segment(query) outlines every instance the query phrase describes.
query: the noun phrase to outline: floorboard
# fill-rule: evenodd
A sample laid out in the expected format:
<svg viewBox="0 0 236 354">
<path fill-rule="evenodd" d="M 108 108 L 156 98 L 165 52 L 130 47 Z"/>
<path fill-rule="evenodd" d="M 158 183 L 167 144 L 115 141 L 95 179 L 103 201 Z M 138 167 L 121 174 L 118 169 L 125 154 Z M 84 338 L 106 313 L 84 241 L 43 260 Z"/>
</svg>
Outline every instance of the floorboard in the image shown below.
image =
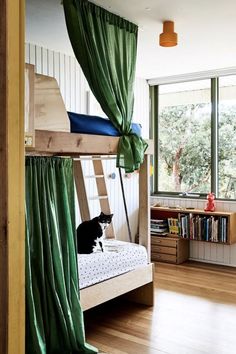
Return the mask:
<svg viewBox="0 0 236 354">
<path fill-rule="evenodd" d="M 225 354 L 236 354 L 236 269 L 222 266 L 192 262 L 187 262 L 181 265 L 174 265 L 162 263 L 155 263 L 155 307 L 149 307 L 131 303 L 120 299 L 111 301 L 94 309 L 84 312 L 85 320 L 86 338 L 89 343 L 95 345 L 101 353 L 114 354 Z"/>
</svg>

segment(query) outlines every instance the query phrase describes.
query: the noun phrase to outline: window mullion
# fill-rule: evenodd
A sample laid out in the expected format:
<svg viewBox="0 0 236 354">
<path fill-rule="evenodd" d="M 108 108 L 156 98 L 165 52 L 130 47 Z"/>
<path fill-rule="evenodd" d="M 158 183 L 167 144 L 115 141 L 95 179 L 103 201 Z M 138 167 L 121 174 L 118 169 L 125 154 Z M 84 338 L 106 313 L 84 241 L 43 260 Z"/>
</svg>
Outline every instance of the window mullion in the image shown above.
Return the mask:
<svg viewBox="0 0 236 354">
<path fill-rule="evenodd" d="M 215 193 L 216 197 L 220 196 L 219 195 L 219 191 L 218 166 L 218 144 L 219 140 L 218 127 L 219 113 L 218 115 L 219 87 L 218 82 L 219 82 L 218 78 L 212 78 L 211 81 L 211 102 L 212 106 L 211 119 L 211 191 Z"/>
<path fill-rule="evenodd" d="M 154 143 L 154 154 L 153 158 L 154 172 L 153 178 L 152 189 L 151 187 L 152 192 L 157 193 L 158 189 L 158 163 L 157 163 L 159 156 L 159 147 L 158 149 L 159 144 L 158 139 L 159 139 L 158 132 L 158 86 L 152 86 L 154 87 L 150 87 L 151 110 L 150 118 L 150 138 L 153 139 Z"/>
</svg>

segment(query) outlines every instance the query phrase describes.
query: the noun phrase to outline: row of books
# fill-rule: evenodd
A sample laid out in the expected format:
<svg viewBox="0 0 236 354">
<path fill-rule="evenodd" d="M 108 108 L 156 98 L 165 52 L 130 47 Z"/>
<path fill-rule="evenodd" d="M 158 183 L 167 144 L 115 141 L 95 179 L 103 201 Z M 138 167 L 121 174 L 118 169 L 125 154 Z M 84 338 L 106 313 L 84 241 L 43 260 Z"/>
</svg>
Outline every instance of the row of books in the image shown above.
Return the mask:
<svg viewBox="0 0 236 354">
<path fill-rule="evenodd" d="M 178 218 L 158 219 L 151 219 L 151 231 L 152 235 L 165 235 L 168 233 L 174 234 L 184 238 L 201 241 L 218 242 L 227 243 L 228 223 L 227 217 L 223 216 L 212 216 L 197 214 L 196 215 L 191 213 L 187 214 L 178 213 Z"/>
<path fill-rule="evenodd" d="M 160 219 L 151 219 L 151 233 L 154 235 L 164 235 L 168 233 L 169 232 L 167 220 L 165 218 L 164 220 Z"/>
<path fill-rule="evenodd" d="M 195 240 L 199 240 L 206 241 L 227 243 L 227 217 L 221 216 L 216 216 L 194 215 L 191 213 L 187 214 L 183 214 L 179 213 L 178 216 L 179 232 L 179 236 Z"/>
</svg>

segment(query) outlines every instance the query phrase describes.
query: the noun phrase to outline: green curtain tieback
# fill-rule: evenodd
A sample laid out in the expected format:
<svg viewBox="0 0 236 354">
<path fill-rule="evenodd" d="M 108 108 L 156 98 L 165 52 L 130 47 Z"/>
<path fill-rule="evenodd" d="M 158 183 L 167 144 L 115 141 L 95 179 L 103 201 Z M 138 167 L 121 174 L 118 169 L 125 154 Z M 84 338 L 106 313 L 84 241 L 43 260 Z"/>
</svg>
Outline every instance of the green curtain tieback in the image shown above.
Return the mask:
<svg viewBox="0 0 236 354">
<path fill-rule="evenodd" d="M 125 168 L 125 173 L 130 173 L 140 168 L 140 164 L 143 162 L 144 158 L 144 153 L 147 149 L 148 145 L 143 139 L 136 134 L 129 132 L 131 133 L 126 133 L 121 136 L 119 142 L 118 152 L 117 159 L 117 166 L 119 166 Z"/>
</svg>

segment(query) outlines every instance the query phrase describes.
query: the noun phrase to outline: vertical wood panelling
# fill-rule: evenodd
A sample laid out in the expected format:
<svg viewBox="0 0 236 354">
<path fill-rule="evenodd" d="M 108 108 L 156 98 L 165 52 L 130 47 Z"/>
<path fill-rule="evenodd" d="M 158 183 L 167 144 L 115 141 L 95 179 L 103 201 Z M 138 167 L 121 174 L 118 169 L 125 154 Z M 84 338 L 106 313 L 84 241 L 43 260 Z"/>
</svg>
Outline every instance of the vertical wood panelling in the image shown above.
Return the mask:
<svg viewBox="0 0 236 354">
<path fill-rule="evenodd" d="M 146 80 L 140 78 L 136 78 L 135 82 L 134 95 L 135 96 L 134 103 L 133 121 L 141 124 L 142 126 L 142 136 L 145 138 L 149 138 L 149 88 Z"/>
<path fill-rule="evenodd" d="M 75 94 L 76 90 L 75 89 L 76 71 L 75 59 L 72 57 L 70 57 L 70 111 L 71 111 L 75 112 L 76 106 L 75 102 L 76 100 Z"/>
<path fill-rule="evenodd" d="M 81 90 L 82 85 L 81 84 L 81 71 L 75 61 L 75 112 L 81 112 L 82 114 L 82 100 L 80 92 Z"/>
<path fill-rule="evenodd" d="M 29 49 L 29 45 L 27 42 L 25 45 L 25 62 L 28 63 L 29 61 L 29 56 L 30 54 Z"/>
<path fill-rule="evenodd" d="M 217 249 L 217 245 L 213 244 L 211 244 L 211 255 L 210 259 L 214 262 L 216 262 L 216 261 L 217 257 L 216 259 Z"/>
<path fill-rule="evenodd" d="M 43 70 L 42 72 L 43 67 L 42 54 L 43 48 L 41 47 L 35 46 L 35 69 L 37 73 L 39 73 L 43 74 Z"/>
<path fill-rule="evenodd" d="M 60 85 L 60 58 L 59 53 L 55 52 L 53 52 L 53 75 L 51 76 L 55 77 L 59 85 Z"/>
<path fill-rule="evenodd" d="M 80 68 L 75 59 L 75 58 L 64 55 L 64 54 L 55 52 L 50 50 L 46 50 L 37 46 L 33 45 L 26 44 L 26 54 L 29 49 L 29 54 L 26 58 L 26 62 L 33 64 L 36 64 L 36 72 L 41 74 L 45 74 L 56 78 L 61 90 L 62 95 L 67 109 L 75 112 L 86 113 L 86 92 L 88 88 L 85 78 Z"/>
<path fill-rule="evenodd" d="M 71 106 L 71 93 L 70 76 L 70 69 L 71 71 L 70 62 L 70 57 L 65 55 L 64 56 L 64 68 L 65 72 L 64 83 L 64 99 L 65 105 L 67 108 L 67 110 L 70 110 Z"/>
<path fill-rule="evenodd" d="M 48 51 L 47 63 L 48 65 L 48 75 L 53 77 L 54 75 L 54 58 L 53 51 L 49 50 Z"/>
<path fill-rule="evenodd" d="M 31 63 L 29 64 L 35 65 L 35 61 L 36 51 L 35 45 L 31 44 L 29 44 L 29 62 L 27 63 Z M 36 71 L 36 68 L 35 69 Z"/>
<path fill-rule="evenodd" d="M 41 71 L 43 75 L 49 75 L 48 54 L 48 50 L 44 48 L 42 48 L 41 55 L 42 56 L 41 61 L 42 62 Z"/>
<path fill-rule="evenodd" d="M 59 84 L 62 96 L 64 100 L 65 106 L 67 102 L 66 100 L 65 83 L 66 80 L 65 75 L 65 55 L 61 53 L 59 53 L 59 63 L 60 79 Z"/>
<path fill-rule="evenodd" d="M 231 245 L 213 244 L 208 244 L 204 242 L 196 241 L 190 241 L 190 258 L 194 260 L 198 260 L 206 262 L 216 263 L 225 265 L 236 266 L 236 244 Z M 189 206 L 193 207 L 197 209 L 204 209 L 206 201 L 200 200 L 191 200 L 174 198 L 156 197 L 151 197 L 151 205 L 158 203 L 164 206 L 170 206 L 177 205 L 183 207 Z M 216 206 L 217 210 L 226 212 L 229 211 L 236 212 L 236 202 L 228 201 L 216 201 Z"/>
</svg>

